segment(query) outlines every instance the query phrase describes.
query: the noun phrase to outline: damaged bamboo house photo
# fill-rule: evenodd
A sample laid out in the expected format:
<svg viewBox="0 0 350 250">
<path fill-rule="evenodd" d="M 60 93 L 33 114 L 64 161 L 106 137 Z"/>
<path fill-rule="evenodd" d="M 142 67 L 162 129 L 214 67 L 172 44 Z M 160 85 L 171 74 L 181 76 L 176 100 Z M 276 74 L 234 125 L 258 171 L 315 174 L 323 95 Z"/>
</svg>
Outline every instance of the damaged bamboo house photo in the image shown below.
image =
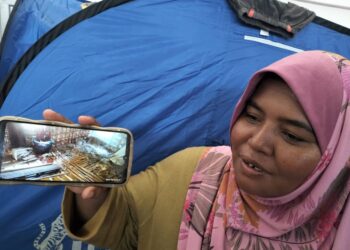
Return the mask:
<svg viewBox="0 0 350 250">
<path fill-rule="evenodd" d="M 21 180 L 59 182 L 87 182 L 94 183 L 109 182 L 120 183 L 124 181 L 127 169 L 127 134 L 123 133 L 117 133 L 110 131 L 100 131 L 83 128 L 61 127 L 57 126 L 26 123 L 6 122 L 3 138 L 4 137 L 2 148 L 3 155 L 0 172 L 0 179 L 7 180 Z"/>
</svg>

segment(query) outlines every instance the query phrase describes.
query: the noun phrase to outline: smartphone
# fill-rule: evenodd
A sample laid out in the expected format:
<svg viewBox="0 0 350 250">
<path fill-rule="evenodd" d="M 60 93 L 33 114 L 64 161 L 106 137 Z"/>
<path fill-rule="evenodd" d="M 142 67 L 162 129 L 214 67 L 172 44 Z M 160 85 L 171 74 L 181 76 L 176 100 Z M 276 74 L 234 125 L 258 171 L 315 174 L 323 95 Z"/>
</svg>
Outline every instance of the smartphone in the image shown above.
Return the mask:
<svg viewBox="0 0 350 250">
<path fill-rule="evenodd" d="M 93 126 L 83 126 L 50 121 L 37 121 L 19 117 L 5 116 L 0 118 L 0 184 L 26 183 L 31 184 L 54 185 L 64 184 L 65 185 L 87 185 L 108 186 L 108 187 L 125 184 L 130 176 L 133 150 L 133 138 L 132 134 L 129 130 L 122 128 L 108 128 Z"/>
</svg>

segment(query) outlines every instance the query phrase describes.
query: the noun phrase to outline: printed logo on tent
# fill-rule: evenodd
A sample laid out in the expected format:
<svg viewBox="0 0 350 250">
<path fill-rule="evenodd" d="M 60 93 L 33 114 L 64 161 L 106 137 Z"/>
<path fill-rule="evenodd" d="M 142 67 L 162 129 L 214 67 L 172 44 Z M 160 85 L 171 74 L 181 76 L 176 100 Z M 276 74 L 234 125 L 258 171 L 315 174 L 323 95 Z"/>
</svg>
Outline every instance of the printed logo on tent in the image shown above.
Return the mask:
<svg viewBox="0 0 350 250">
<path fill-rule="evenodd" d="M 63 240 L 67 238 L 67 234 L 64 227 L 62 215 L 61 214 L 52 222 L 50 231 L 47 235 L 47 229 L 44 223 L 39 223 L 40 230 L 40 234 L 36 238 L 33 243 L 34 248 L 38 250 L 69 250 L 67 249 L 76 250 L 83 250 L 82 246 L 82 242 L 78 241 L 72 241 L 71 246 L 67 246 L 67 244 L 63 244 Z M 88 245 L 87 248 L 89 250 L 95 250 L 95 247 L 92 245 Z"/>
</svg>

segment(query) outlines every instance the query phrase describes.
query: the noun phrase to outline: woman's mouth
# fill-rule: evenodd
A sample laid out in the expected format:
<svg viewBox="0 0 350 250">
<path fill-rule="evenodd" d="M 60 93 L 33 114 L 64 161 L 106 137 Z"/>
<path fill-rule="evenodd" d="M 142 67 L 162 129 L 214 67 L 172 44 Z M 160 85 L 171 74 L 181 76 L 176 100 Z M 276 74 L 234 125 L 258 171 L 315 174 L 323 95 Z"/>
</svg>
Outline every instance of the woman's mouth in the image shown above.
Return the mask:
<svg viewBox="0 0 350 250">
<path fill-rule="evenodd" d="M 255 165 L 255 164 L 248 162 L 244 160 L 242 161 L 250 168 L 258 172 L 263 172 L 263 170 Z"/>
<path fill-rule="evenodd" d="M 256 162 L 246 158 L 241 158 L 241 160 L 243 167 L 243 171 L 248 175 L 256 175 L 254 176 L 262 175 L 267 173 L 264 168 L 263 168 L 257 163 Z"/>
</svg>

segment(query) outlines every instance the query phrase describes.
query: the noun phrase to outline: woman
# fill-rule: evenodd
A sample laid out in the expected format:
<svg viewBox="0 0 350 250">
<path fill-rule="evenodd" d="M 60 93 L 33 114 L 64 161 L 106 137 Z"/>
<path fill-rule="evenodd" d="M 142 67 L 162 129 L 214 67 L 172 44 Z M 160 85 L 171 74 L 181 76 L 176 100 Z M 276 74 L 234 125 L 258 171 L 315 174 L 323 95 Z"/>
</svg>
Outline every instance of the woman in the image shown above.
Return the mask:
<svg viewBox="0 0 350 250">
<path fill-rule="evenodd" d="M 347 201 L 350 190 L 350 126 L 349 122 L 350 62 L 338 55 L 317 51 L 297 53 L 285 58 L 256 73 L 252 78 L 235 109 L 231 127 L 231 147 L 191 148 L 177 153 L 132 178 L 125 187 L 110 190 L 93 187 L 81 188 L 71 187 L 67 191 L 62 205 L 65 224 L 71 236 L 101 246 L 117 249 L 221 249 L 347 249 L 347 234 L 350 229 L 350 209 Z M 64 117 L 47 109 L 44 113 L 45 119 L 67 121 Z M 82 115 L 79 119 L 81 124 L 97 124 L 93 118 Z"/>
</svg>

